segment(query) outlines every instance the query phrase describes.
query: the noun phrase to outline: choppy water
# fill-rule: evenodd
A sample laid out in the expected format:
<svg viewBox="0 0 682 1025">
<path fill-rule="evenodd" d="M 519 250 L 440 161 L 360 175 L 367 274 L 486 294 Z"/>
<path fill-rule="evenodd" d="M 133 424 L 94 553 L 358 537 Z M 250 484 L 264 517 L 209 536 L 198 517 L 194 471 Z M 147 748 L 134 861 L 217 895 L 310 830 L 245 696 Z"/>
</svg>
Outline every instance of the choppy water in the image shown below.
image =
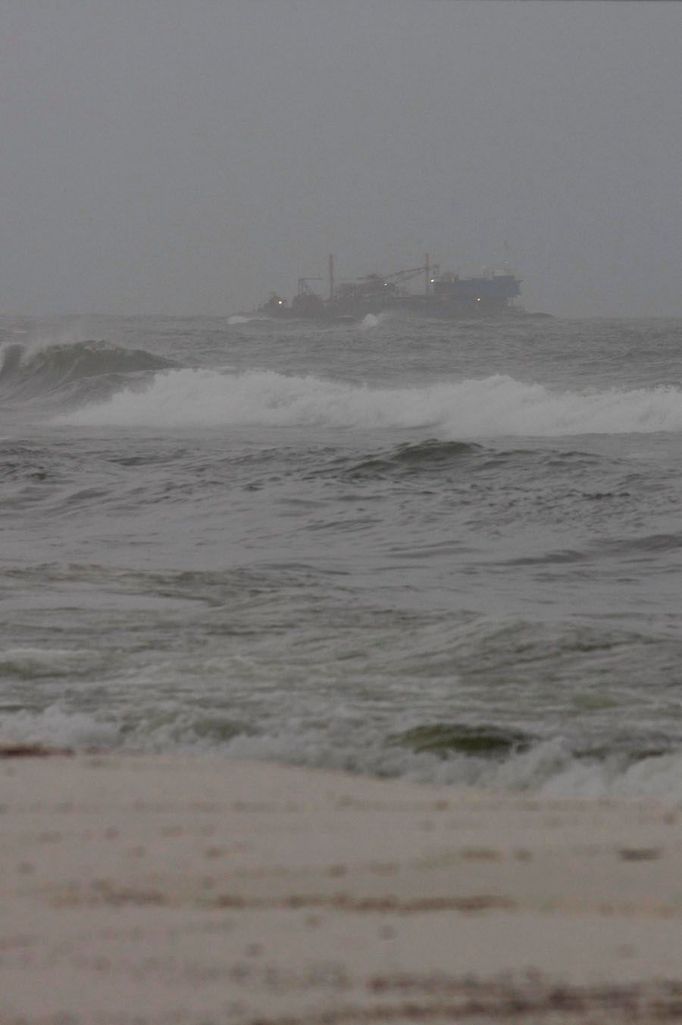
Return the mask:
<svg viewBox="0 0 682 1025">
<path fill-rule="evenodd" d="M 0 739 L 135 749 L 197 749 L 420 779 L 584 793 L 619 792 L 682 796 L 682 477 L 682 321 L 527 321 L 456 323 L 367 318 L 362 324 L 319 326 L 246 319 L 97 319 L 51 322 L 0 320 Z"/>
</svg>

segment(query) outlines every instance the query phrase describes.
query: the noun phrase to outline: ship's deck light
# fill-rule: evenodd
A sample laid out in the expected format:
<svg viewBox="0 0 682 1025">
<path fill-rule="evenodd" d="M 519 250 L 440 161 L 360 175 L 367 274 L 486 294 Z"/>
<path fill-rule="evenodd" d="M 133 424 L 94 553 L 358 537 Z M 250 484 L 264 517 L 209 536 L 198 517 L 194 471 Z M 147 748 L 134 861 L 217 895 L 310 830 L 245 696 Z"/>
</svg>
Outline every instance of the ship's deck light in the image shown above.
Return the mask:
<svg viewBox="0 0 682 1025">
<path fill-rule="evenodd" d="M 481 302 L 481 298 L 479 297 L 477 297 L 476 300 L 477 302 Z"/>
</svg>

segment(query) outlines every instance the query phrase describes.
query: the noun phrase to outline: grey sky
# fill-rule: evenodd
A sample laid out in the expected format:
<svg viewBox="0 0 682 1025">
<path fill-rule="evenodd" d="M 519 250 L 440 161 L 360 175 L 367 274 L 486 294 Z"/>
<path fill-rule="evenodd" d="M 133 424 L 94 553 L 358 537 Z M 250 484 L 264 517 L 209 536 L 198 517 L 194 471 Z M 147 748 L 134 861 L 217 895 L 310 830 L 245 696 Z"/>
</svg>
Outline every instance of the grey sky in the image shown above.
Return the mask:
<svg viewBox="0 0 682 1025">
<path fill-rule="evenodd" d="M 564 314 L 682 314 L 682 4 L 653 3 L 463 2 L 445 0 L 0 0 L 0 310 L 7 312 L 224 313 L 250 306 L 275 289 L 292 294 L 299 275 L 325 273 L 327 252 L 335 252 L 340 276 L 417 265 L 426 251 L 450 269 L 510 261 L 523 277 L 525 305 Z"/>
</svg>

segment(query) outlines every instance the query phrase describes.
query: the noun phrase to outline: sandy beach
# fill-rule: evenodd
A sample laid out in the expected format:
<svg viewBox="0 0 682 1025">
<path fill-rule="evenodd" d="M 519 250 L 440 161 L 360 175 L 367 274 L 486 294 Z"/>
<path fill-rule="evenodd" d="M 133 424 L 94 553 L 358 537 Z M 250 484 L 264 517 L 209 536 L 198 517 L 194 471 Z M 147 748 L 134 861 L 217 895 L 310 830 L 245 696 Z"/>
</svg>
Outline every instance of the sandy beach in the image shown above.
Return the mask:
<svg viewBox="0 0 682 1025">
<path fill-rule="evenodd" d="M 0 1022 L 4 1025 L 172 1025 L 431 1022 L 468 1021 L 566 1022 L 677 1021 L 682 1019 L 682 835 L 676 811 L 653 803 L 558 800 L 420 787 L 271 765 L 176 757 L 75 756 L 0 760 Z"/>
</svg>

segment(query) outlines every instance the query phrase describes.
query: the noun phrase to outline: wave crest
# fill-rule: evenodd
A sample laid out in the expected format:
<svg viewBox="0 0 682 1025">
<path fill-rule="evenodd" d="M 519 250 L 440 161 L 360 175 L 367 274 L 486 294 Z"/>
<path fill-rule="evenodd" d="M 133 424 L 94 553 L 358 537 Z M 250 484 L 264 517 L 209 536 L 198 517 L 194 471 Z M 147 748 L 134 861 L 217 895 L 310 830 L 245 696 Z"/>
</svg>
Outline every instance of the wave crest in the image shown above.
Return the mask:
<svg viewBox="0 0 682 1025">
<path fill-rule="evenodd" d="M 120 380 L 120 376 L 169 368 L 177 365 L 170 360 L 141 350 L 125 348 L 103 341 L 91 340 L 61 344 L 56 344 L 35 348 L 18 343 L 7 345 L 0 352 L 0 390 L 4 395 L 21 398 L 35 396 L 72 387 L 85 380 L 115 376 Z"/>
</svg>

